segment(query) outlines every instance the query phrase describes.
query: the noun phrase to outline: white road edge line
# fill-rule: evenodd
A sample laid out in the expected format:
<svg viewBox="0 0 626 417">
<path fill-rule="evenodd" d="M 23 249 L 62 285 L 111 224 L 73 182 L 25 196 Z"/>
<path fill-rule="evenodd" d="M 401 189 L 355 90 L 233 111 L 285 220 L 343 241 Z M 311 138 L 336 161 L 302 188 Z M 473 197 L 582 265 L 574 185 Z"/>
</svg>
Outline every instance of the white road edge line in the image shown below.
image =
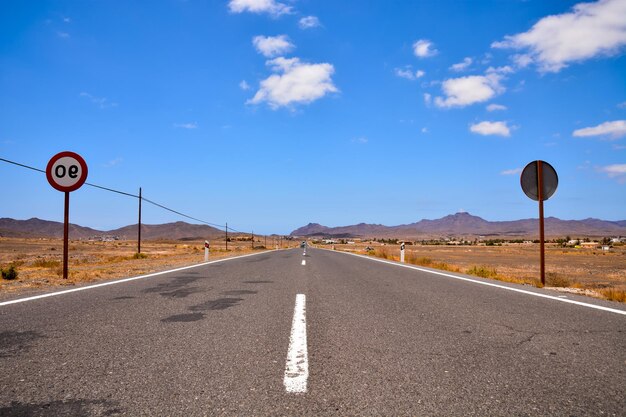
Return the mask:
<svg viewBox="0 0 626 417">
<path fill-rule="evenodd" d="M 267 251 L 257 253 L 249 254 L 235 257 L 219 259 L 214 261 L 205 262 L 198 264 L 154 273 L 145 275 L 121 279 L 72 289 L 49 293 L 2 302 L 0 302 L 0 307 L 3 306 L 30 301 L 80 291 L 116 284 L 153 277 L 170 273 L 203 266 L 215 263 L 244 258 L 246 257 L 258 255 L 263 253 L 267 253 Z"/>
<path fill-rule="evenodd" d="M 306 298 L 304 294 L 297 294 L 296 298 L 290 338 L 290 342 L 287 356 L 283 382 L 287 392 L 299 394 L 307 392 L 307 383 L 309 371 L 308 366 L 307 339 L 306 332 Z"/>
<path fill-rule="evenodd" d="M 507 290 L 534 296 L 577 305 L 622 315 L 626 315 L 626 311 L 602 306 L 558 297 L 506 286 L 487 282 L 480 281 L 469 278 L 463 277 L 442 272 L 433 271 L 415 266 L 403 264 L 348 252 L 338 251 L 331 251 L 334 252 L 341 253 L 367 259 L 371 261 L 379 262 L 400 267 L 412 269 L 428 273 L 447 277 L 459 280 L 473 283 Z"/>
</svg>

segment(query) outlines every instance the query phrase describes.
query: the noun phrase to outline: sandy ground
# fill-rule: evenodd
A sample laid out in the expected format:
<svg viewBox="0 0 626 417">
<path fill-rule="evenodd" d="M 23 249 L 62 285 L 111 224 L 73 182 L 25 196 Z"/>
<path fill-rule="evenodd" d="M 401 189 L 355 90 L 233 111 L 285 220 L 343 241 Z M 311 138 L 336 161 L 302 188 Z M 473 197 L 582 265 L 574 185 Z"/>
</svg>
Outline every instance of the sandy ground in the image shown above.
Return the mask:
<svg viewBox="0 0 626 417">
<path fill-rule="evenodd" d="M 11 280 L 0 279 L 0 294 L 25 292 L 55 286 L 69 286 L 88 282 L 135 276 L 202 262 L 204 261 L 204 241 L 150 241 L 142 242 L 142 254 L 147 257 L 136 258 L 137 244 L 131 241 L 97 242 L 71 241 L 69 247 L 69 277 L 65 281 L 62 276 L 63 243 L 61 239 L 26 239 L 0 238 L 0 267 L 6 270 L 11 263 L 16 266 L 18 273 L 17 279 Z M 250 242 L 229 242 L 226 252 L 224 240 L 211 243 L 210 260 L 240 255 L 253 252 Z M 255 241 L 255 252 L 263 250 L 264 240 Z M 284 242 L 282 247 L 286 248 L 288 243 L 295 247 L 296 242 Z M 273 241 L 268 240 L 268 246 L 273 249 Z"/>
<path fill-rule="evenodd" d="M 462 273 L 475 266 L 484 266 L 496 270 L 497 274 L 527 281 L 539 280 L 540 273 L 539 258 L 539 244 L 533 245 L 484 246 L 406 246 L 406 255 L 411 254 L 417 257 L 429 258 L 436 262 L 448 264 L 453 270 L 456 266 Z M 545 258 L 547 272 L 550 278 L 555 277 L 569 282 L 571 286 L 594 289 L 614 288 L 618 290 L 626 290 L 626 246 L 614 247 L 608 253 L 598 249 L 576 248 L 564 248 L 553 245 L 547 245 Z M 364 253 L 367 245 L 379 249 L 384 248 L 399 259 L 400 250 L 398 245 L 357 244 L 359 245 L 335 245 L 337 249 Z"/>
</svg>

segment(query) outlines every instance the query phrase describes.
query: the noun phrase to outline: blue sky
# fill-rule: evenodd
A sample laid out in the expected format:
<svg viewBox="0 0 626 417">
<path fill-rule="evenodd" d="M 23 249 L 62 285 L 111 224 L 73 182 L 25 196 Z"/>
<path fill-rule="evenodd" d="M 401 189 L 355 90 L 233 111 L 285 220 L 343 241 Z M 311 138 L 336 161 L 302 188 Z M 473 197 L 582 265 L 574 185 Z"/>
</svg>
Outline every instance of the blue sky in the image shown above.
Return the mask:
<svg viewBox="0 0 626 417">
<path fill-rule="evenodd" d="M 571 1 L 279 1 L 275 0 L 51 1 L 26 2 L 6 0 L 0 3 L 0 157 L 42 168 L 55 153 L 69 149 L 82 155 L 89 166 L 89 182 L 133 193 L 141 186 L 146 197 L 203 220 L 261 233 L 286 233 L 311 221 L 334 226 L 363 222 L 395 225 L 467 211 L 491 221 L 537 217 L 537 205 L 520 190 L 519 173 L 526 164 L 540 158 L 553 164 L 560 176 L 559 190 L 546 204 L 546 215 L 567 219 L 597 218 L 616 220 L 626 219 L 626 2 L 622 0 L 582 3 Z M 43 175 L 0 162 L 2 190 L 0 217 L 62 219 L 63 194 L 51 188 Z M 96 228 L 115 228 L 136 222 L 136 200 L 85 186 L 72 194 L 71 222 Z M 185 219 L 146 204 L 143 222 L 154 224 Z"/>
</svg>

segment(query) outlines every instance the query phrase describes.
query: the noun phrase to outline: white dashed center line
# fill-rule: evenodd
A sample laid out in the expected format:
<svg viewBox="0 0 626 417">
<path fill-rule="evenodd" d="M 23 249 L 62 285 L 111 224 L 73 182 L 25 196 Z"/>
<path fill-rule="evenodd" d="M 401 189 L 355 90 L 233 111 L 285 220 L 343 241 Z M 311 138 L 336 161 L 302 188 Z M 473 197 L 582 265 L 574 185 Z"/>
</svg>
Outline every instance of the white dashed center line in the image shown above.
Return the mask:
<svg viewBox="0 0 626 417">
<path fill-rule="evenodd" d="M 306 264 L 306 260 L 302 260 L 302 261 L 301 265 L 305 266 Z"/>
<path fill-rule="evenodd" d="M 288 393 L 306 393 L 307 389 L 308 371 L 308 358 L 307 347 L 306 324 L 306 299 L 304 294 L 297 294 L 295 304 L 294 314 L 292 322 L 291 334 L 284 375 L 284 384 L 285 388 Z"/>
</svg>

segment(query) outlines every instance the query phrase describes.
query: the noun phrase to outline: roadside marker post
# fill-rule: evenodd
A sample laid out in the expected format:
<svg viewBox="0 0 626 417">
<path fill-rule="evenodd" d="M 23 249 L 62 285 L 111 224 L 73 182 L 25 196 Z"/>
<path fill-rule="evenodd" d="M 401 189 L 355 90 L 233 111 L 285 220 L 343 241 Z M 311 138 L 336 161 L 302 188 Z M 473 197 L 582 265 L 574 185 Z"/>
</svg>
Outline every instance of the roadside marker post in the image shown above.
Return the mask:
<svg viewBox="0 0 626 417">
<path fill-rule="evenodd" d="M 548 200 L 555 192 L 558 186 L 558 176 L 554 168 L 548 163 L 544 161 L 539 160 L 528 163 L 522 173 L 520 179 L 521 186 L 525 194 L 532 200 L 538 201 L 539 207 L 539 223 L 540 245 L 540 275 L 542 285 L 545 285 L 545 252 L 544 219 L 544 212 L 543 201 Z"/>
<path fill-rule="evenodd" d="M 205 240 L 204 247 L 205 248 L 204 255 L 204 261 L 207 262 L 208 262 L 209 256 L 210 244 L 208 240 Z"/>
<path fill-rule="evenodd" d="M 69 202 L 70 192 L 77 190 L 85 183 L 88 173 L 88 168 L 86 163 L 82 157 L 74 152 L 64 151 L 53 156 L 49 161 L 46 168 L 46 176 L 50 185 L 57 190 L 65 193 L 64 204 L 64 241 L 63 264 L 63 279 L 68 279 L 69 242 Z"/>
<path fill-rule="evenodd" d="M 405 243 L 403 242 L 400 247 L 400 262 L 403 263 L 405 262 Z"/>
</svg>

